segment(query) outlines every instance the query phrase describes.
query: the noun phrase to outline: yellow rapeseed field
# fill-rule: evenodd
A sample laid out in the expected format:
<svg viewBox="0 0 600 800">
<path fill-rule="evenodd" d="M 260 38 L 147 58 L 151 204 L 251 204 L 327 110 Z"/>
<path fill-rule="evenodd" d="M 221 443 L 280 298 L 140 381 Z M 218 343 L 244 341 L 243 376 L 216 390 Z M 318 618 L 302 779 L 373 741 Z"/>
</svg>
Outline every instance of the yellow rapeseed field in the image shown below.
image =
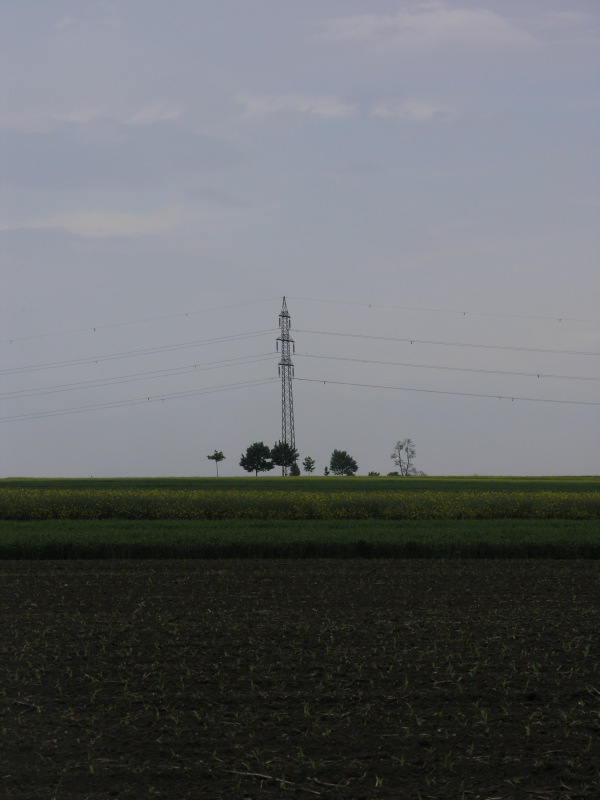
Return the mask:
<svg viewBox="0 0 600 800">
<path fill-rule="evenodd" d="M 0 518 L 16 520 L 76 519 L 99 519 L 114 518 L 138 520 L 177 519 L 408 519 L 416 520 L 517 518 L 522 519 L 600 519 L 600 491 L 438 491 L 432 490 L 410 491 L 296 491 L 292 493 L 277 491 L 228 490 L 100 489 L 63 489 L 7 488 L 0 491 Z"/>
</svg>

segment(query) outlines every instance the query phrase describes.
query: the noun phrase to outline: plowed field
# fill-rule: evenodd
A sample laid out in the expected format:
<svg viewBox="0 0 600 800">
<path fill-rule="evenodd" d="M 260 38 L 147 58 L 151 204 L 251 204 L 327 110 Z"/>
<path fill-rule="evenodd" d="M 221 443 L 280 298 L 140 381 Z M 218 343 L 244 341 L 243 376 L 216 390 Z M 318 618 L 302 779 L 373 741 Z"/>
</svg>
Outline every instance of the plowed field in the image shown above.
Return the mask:
<svg viewBox="0 0 600 800">
<path fill-rule="evenodd" d="M 283 560 L 205 561 L 5 561 L 0 563 L 1 620 L 0 625 L 0 796 L 7 798 L 100 800 L 106 798 L 278 798 L 290 796 L 336 798 L 537 798 L 597 798 L 600 794 L 600 564 L 586 561 L 485 561 Z"/>
</svg>

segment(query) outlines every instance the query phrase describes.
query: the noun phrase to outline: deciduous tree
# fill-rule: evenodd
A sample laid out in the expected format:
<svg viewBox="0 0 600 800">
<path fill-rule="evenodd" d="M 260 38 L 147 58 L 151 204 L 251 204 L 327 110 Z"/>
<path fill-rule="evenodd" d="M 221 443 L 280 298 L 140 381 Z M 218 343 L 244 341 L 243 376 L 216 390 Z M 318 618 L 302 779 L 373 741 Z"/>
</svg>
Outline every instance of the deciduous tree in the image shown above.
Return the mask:
<svg viewBox="0 0 600 800">
<path fill-rule="evenodd" d="M 358 468 L 356 461 L 345 451 L 335 449 L 332 453 L 330 460 L 330 470 L 335 475 L 354 475 Z"/>
<path fill-rule="evenodd" d="M 286 442 L 278 441 L 271 450 L 271 458 L 274 465 L 281 466 L 283 475 L 287 474 L 287 470 L 296 462 L 299 456 L 298 451 Z"/>
<path fill-rule="evenodd" d="M 254 471 L 256 476 L 260 472 L 269 471 L 275 467 L 271 459 L 271 452 L 268 446 L 261 441 L 254 443 L 248 447 L 245 454 L 242 454 L 240 464 L 246 471 L 250 472 Z"/>
<path fill-rule="evenodd" d="M 414 464 L 414 460 L 416 456 L 416 449 L 414 443 L 409 437 L 405 439 L 397 442 L 391 455 L 393 462 L 397 465 L 402 476 L 421 475 L 422 473 L 417 470 Z"/>
<path fill-rule="evenodd" d="M 218 463 L 226 458 L 223 453 L 224 452 L 215 450 L 212 455 L 207 456 L 208 459 L 215 461 L 217 478 L 219 474 L 218 467 Z"/>
<path fill-rule="evenodd" d="M 310 474 L 314 471 L 315 467 L 315 460 L 308 455 L 303 461 L 303 465 L 304 471 Z"/>
</svg>

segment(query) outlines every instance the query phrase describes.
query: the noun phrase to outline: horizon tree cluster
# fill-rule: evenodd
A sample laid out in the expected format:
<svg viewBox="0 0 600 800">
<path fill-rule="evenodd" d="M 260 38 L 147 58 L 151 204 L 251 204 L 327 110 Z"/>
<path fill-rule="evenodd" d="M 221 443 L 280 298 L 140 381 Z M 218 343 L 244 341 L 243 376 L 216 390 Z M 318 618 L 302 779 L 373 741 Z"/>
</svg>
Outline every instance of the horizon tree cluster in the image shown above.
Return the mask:
<svg viewBox="0 0 600 800">
<path fill-rule="evenodd" d="M 271 471 L 277 466 L 281 467 L 282 475 L 299 476 L 301 472 L 298 464 L 299 454 L 296 448 L 280 440 L 275 443 L 271 448 L 262 441 L 251 444 L 241 456 L 239 464 L 248 472 L 254 472 L 256 477 L 261 472 Z M 414 462 L 416 457 L 416 447 L 410 437 L 397 441 L 390 456 L 400 471 L 388 472 L 388 476 L 422 476 L 426 474 L 417 469 Z M 331 455 L 329 463 L 324 469 L 324 475 L 353 476 L 358 472 L 358 463 L 346 450 L 334 449 Z M 306 456 L 302 463 L 305 474 L 311 475 L 314 471 L 316 462 L 312 457 Z M 218 463 L 226 458 L 222 451 L 216 450 L 206 458 L 215 462 L 217 477 L 219 476 Z M 368 476 L 379 477 L 379 472 L 369 471 Z"/>
</svg>

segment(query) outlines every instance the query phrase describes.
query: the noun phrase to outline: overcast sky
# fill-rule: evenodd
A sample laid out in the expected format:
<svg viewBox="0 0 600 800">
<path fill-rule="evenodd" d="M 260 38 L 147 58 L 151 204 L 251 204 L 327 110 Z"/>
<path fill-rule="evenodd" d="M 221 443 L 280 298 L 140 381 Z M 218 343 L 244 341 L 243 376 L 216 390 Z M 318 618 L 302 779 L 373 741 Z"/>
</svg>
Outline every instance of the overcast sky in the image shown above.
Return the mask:
<svg viewBox="0 0 600 800">
<path fill-rule="evenodd" d="M 410 436 L 417 446 L 417 466 L 429 474 L 597 474 L 600 470 L 600 187 L 600 4 L 595 0 L 301 0 L 85 0 L 3 0 L 0 4 L 1 293 L 0 476 L 214 475 L 213 449 L 225 452 L 220 474 L 241 475 L 240 454 L 255 440 L 272 445 L 281 436 L 281 394 L 275 345 L 282 296 L 286 294 L 296 347 L 294 393 L 296 441 L 301 457 L 312 456 L 321 475 L 333 448 L 349 450 L 362 472 L 394 470 L 390 455 L 396 441 Z"/>
</svg>

